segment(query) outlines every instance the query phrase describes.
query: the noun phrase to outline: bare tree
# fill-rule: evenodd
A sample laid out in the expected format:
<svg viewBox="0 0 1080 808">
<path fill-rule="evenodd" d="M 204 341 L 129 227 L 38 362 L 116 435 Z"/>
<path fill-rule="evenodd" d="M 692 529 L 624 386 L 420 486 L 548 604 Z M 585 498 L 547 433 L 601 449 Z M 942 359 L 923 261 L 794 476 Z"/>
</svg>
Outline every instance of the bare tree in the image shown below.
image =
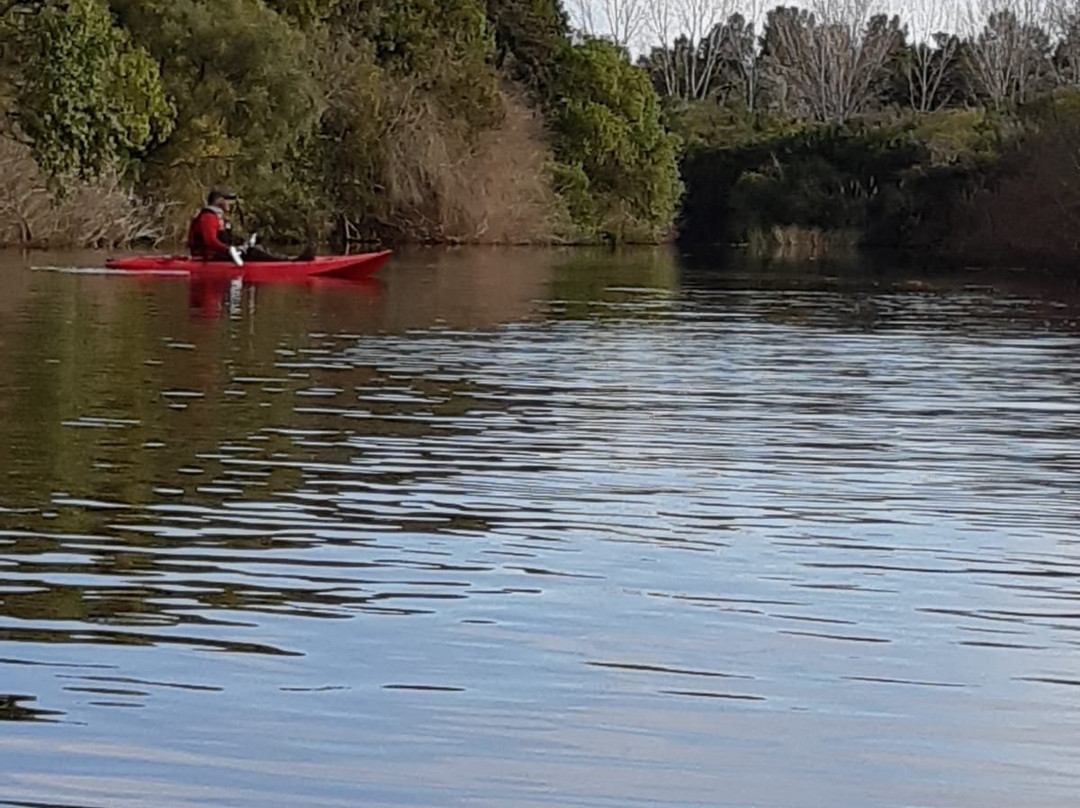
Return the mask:
<svg viewBox="0 0 1080 808">
<path fill-rule="evenodd" d="M 597 18 L 592 0 L 575 0 L 567 4 L 572 26 L 576 29 L 589 36 L 598 36 Z"/>
<path fill-rule="evenodd" d="M 635 44 L 642 30 L 645 19 L 646 0 L 575 0 L 571 7 L 572 18 L 576 27 L 589 36 L 609 38 L 621 47 L 628 48 Z"/>
<path fill-rule="evenodd" d="M 738 13 L 732 15 L 727 22 L 728 36 L 725 52 L 741 78 L 744 94 L 743 99 L 749 112 L 753 112 L 757 110 L 763 77 L 762 61 L 759 57 L 758 26 L 764 11 L 766 0 L 741 0 Z"/>
<path fill-rule="evenodd" d="M 967 50 L 966 66 L 977 88 L 994 104 L 1020 103 L 1029 99 L 1050 71 L 1050 39 L 1045 27 L 1048 21 L 1046 0 L 969 0 L 965 16 L 970 39 Z"/>
<path fill-rule="evenodd" d="M 778 9 L 771 14 L 766 43 L 773 79 L 806 115 L 821 122 L 844 122 L 866 110 L 874 101 L 885 74 L 885 69 L 902 34 L 898 19 L 878 14 L 877 0 L 810 0 L 808 13 L 799 13 L 793 9 Z"/>
<path fill-rule="evenodd" d="M 604 0 L 604 8 L 609 27 L 616 42 L 624 47 L 629 48 L 636 42 L 643 29 L 645 18 L 645 0 Z"/>
<path fill-rule="evenodd" d="M 683 96 L 675 50 L 678 33 L 678 25 L 675 13 L 670 0 L 648 0 L 646 8 L 646 26 L 657 45 L 655 51 L 659 70 L 662 75 L 665 94 L 671 97 L 679 97 Z"/>
<path fill-rule="evenodd" d="M 696 47 L 684 51 L 684 72 L 687 77 L 689 97 L 701 99 L 706 96 L 717 70 L 725 43 L 723 22 L 727 19 L 731 0 L 668 0 L 675 3 L 678 10 L 680 27 L 692 45 L 696 42 Z"/>
<path fill-rule="evenodd" d="M 734 0 L 646 0 L 644 23 L 645 28 L 658 45 L 657 54 L 666 89 L 669 95 L 692 99 L 705 98 L 712 89 L 727 45 L 724 22 L 728 19 Z"/>
<path fill-rule="evenodd" d="M 910 49 L 904 64 L 909 100 L 912 109 L 919 112 L 932 112 L 950 101 L 943 91 L 946 78 L 956 63 L 960 48 L 960 40 L 957 35 L 959 18 L 955 0 L 915 0 L 910 2 L 905 10 L 909 23 Z"/>
<path fill-rule="evenodd" d="M 1080 0 L 1047 0 L 1047 19 L 1049 31 L 1054 40 L 1054 50 L 1052 65 L 1055 80 L 1059 85 L 1075 86 L 1080 85 Z"/>
</svg>

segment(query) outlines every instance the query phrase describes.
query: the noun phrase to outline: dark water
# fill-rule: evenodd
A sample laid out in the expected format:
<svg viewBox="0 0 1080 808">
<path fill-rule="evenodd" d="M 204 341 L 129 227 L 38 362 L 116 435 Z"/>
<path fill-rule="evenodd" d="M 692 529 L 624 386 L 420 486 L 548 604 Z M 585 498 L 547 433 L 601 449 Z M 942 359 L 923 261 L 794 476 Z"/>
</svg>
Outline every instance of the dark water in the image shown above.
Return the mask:
<svg viewBox="0 0 1080 808">
<path fill-rule="evenodd" d="M 46 806 L 525 806 L 1073 806 L 1080 791 L 1080 310 L 1068 294 L 960 274 L 921 284 L 870 263 L 851 274 L 814 265 L 765 271 L 734 262 L 681 268 L 662 251 L 604 258 L 568 252 L 419 253 L 396 259 L 377 283 L 345 288 L 192 289 L 184 282 L 28 270 L 27 264 L 94 264 L 93 256 L 0 257 L 0 804 Z"/>
</svg>

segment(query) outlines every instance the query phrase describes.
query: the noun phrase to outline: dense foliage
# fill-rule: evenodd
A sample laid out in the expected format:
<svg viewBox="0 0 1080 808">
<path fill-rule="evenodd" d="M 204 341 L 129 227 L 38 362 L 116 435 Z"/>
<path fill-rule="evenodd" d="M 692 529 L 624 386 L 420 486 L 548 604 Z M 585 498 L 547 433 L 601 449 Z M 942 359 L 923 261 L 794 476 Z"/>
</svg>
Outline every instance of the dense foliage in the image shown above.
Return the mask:
<svg viewBox="0 0 1080 808">
<path fill-rule="evenodd" d="M 263 4 L 244 0 L 112 0 L 119 23 L 161 64 L 164 86 L 177 107 L 176 125 L 172 136 L 148 154 L 140 167 L 142 183 L 158 193 L 192 201 L 203 195 L 207 186 L 224 180 L 235 183 L 253 196 L 265 198 L 290 186 L 295 179 L 294 153 L 300 143 L 314 134 L 321 109 L 320 94 L 304 35 Z"/>
<path fill-rule="evenodd" d="M 959 6 L 925 0 L 910 21 L 879 13 L 883 6 L 862 0 L 809 0 L 800 8 L 778 7 L 767 13 L 759 29 L 738 14 L 718 22 L 695 41 L 684 36 L 652 49 L 640 60 L 662 97 L 666 125 L 685 143 L 681 169 L 686 188 L 680 225 L 684 238 L 700 241 L 753 240 L 761 234 L 847 230 L 861 243 L 983 257 L 990 255 L 1072 261 L 1077 241 L 1064 235 L 1061 221 L 1080 217 L 1080 175 L 1073 137 L 1080 127 L 1080 15 L 1073 4 L 1055 1 L 984 0 Z"/>
<path fill-rule="evenodd" d="M 559 100 L 553 107 L 552 120 L 555 152 L 560 161 L 560 187 L 575 219 L 593 231 L 611 234 L 618 239 L 651 240 L 661 235 L 656 228 L 673 219 L 679 192 L 676 173 L 675 142 L 660 123 L 658 102 L 645 74 L 626 62 L 621 51 L 612 44 L 593 39 L 567 53 L 557 83 Z"/>
<path fill-rule="evenodd" d="M 248 225 L 273 238 L 307 239 L 338 231 L 363 238 L 448 242 L 655 241 L 672 233 L 677 220 L 686 239 L 733 240 L 785 228 L 852 231 L 864 243 L 970 252 L 977 248 L 1025 251 L 1046 223 L 1080 216 L 1080 162 L 1073 150 L 1080 122 L 1080 16 L 1072 0 L 970 0 L 959 17 L 951 0 L 909 6 L 911 19 L 894 16 L 877 0 L 810 0 L 766 10 L 758 0 L 611 0 L 592 4 L 615 15 L 612 36 L 586 36 L 566 14 L 583 5 L 559 0 L 0 0 L 0 128 L 12 174 L 28 179 L 2 201 L 20 233 L 31 231 L 25 198 L 41 209 L 41 188 L 120 188 L 142 211 L 165 210 L 174 235 L 211 185 L 227 184 L 241 191 Z M 1071 240 L 1046 232 L 1038 237 L 1046 251 L 1069 255 Z M 626 40 L 633 29 L 643 34 L 632 63 Z"/>
<path fill-rule="evenodd" d="M 49 4 L 33 14 L 18 14 L 3 28 L 8 60 L 17 59 L 23 80 L 18 84 L 15 105 L 19 129 L 32 142 L 38 163 L 49 173 L 97 174 L 109 164 L 130 160 L 169 137 L 176 112 L 167 97 L 158 66 L 145 49 L 133 43 L 128 31 L 115 27 L 103 0 L 73 0 L 63 6 Z"/>
<path fill-rule="evenodd" d="M 72 178 L 119 171 L 142 196 L 173 204 L 175 230 L 211 185 L 230 184 L 242 193 L 249 222 L 279 237 L 307 238 L 346 222 L 350 234 L 395 239 L 510 241 L 661 238 L 673 227 L 678 173 L 671 140 L 661 126 L 658 98 L 645 72 L 631 65 L 626 52 L 596 41 L 575 42 L 559 0 L 31 0 L 0 3 L 0 104 L 4 135 L 29 145 L 38 164 L 62 186 Z"/>
</svg>

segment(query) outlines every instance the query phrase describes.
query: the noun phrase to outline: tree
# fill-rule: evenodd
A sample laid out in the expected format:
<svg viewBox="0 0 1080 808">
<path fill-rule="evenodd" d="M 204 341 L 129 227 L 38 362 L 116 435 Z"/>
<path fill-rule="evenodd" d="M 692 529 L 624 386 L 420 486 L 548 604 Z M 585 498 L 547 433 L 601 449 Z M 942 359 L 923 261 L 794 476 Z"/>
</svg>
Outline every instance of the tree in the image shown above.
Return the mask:
<svg viewBox="0 0 1080 808">
<path fill-rule="evenodd" d="M 732 6 L 732 0 L 647 0 L 645 27 L 659 45 L 652 53 L 654 68 L 661 76 L 666 95 L 688 99 L 705 98 L 713 87 L 727 42 L 725 22 Z"/>
<path fill-rule="evenodd" d="M 569 47 L 569 20 L 558 0 L 487 0 L 487 15 L 489 23 L 494 32 L 496 51 L 495 61 L 497 66 L 508 71 L 510 75 L 544 98 L 549 94 L 554 78 L 554 71 L 563 51 Z"/>
<path fill-rule="evenodd" d="M 1049 29 L 1055 41 L 1054 50 L 1051 64 L 1056 82 L 1058 85 L 1076 86 L 1080 85 L 1080 5 L 1074 0 L 1050 0 L 1047 11 Z"/>
<path fill-rule="evenodd" d="M 532 103 L 555 104 L 555 76 L 570 45 L 565 17 L 556 0 L 345 0 L 332 20 L 325 39 L 317 46 L 325 105 L 316 146 L 325 196 L 359 233 L 392 239 L 457 240 L 483 237 L 507 238 L 508 222 L 525 209 L 535 214 L 528 227 L 514 228 L 521 238 L 564 222 L 551 189 L 550 160 L 542 126 L 503 80 L 509 76 L 526 84 Z"/>
<path fill-rule="evenodd" d="M 487 8 L 484 0 L 342 0 L 335 21 L 338 32 L 369 39 L 375 47 L 376 60 L 396 72 L 420 77 L 432 77 L 467 63 L 486 60 L 492 54 L 494 39 L 487 18 Z M 453 60 L 453 65 L 439 64 L 445 59 Z"/>
<path fill-rule="evenodd" d="M 495 56 L 495 36 L 488 20 L 486 0 L 342 0 L 334 20 L 333 35 L 366 41 L 374 47 L 374 60 L 392 76 L 408 83 L 414 92 L 424 93 L 450 116 L 465 119 L 474 130 L 481 130 L 499 122 L 498 75 L 490 68 Z"/>
<path fill-rule="evenodd" d="M 616 240 L 653 240 L 664 234 L 672 225 L 679 191 L 674 139 L 662 128 L 659 101 L 646 72 L 631 65 L 622 49 L 606 41 L 590 39 L 568 51 L 559 72 L 558 104 L 552 108 L 549 123 L 555 155 L 560 164 L 557 170 L 558 185 L 577 224 L 589 233 L 606 235 Z"/>
<path fill-rule="evenodd" d="M 996 107 L 1029 101 L 1047 79 L 1050 69 L 1050 38 L 1044 27 L 1046 9 L 1041 0 L 971 0 L 966 11 L 967 25 L 971 33 L 966 50 L 966 67 L 978 91 Z"/>
<path fill-rule="evenodd" d="M 737 14 L 732 15 L 727 23 L 728 32 L 726 54 L 740 76 L 746 110 L 752 113 L 757 111 L 763 78 L 763 64 L 759 56 L 759 45 L 756 33 L 756 20 L 760 18 L 763 7 L 763 0 L 746 0 L 743 5 L 747 15 Z"/>
<path fill-rule="evenodd" d="M 195 205 L 211 184 L 241 180 L 247 198 L 278 204 L 289 182 L 300 143 L 313 136 L 322 106 L 311 43 L 300 29 L 261 3 L 248 0 L 111 0 L 121 22 L 161 65 L 164 83 L 177 108 L 176 128 L 169 140 L 151 152 L 145 162 L 143 180 L 169 198 Z"/>
<path fill-rule="evenodd" d="M 308 27 L 327 20 L 331 17 L 340 0 L 265 0 L 267 6 L 280 14 L 294 20 L 303 27 Z"/>
<path fill-rule="evenodd" d="M 898 19 L 875 14 L 875 0 L 813 0 L 810 11 L 781 7 L 769 14 L 765 36 L 765 48 L 772 80 L 800 112 L 819 122 L 844 122 L 868 109 L 875 100 L 885 77 L 885 69 L 904 36 Z"/>
<path fill-rule="evenodd" d="M 643 28 L 647 0 L 573 0 L 574 21 L 578 29 L 587 36 L 595 38 L 608 38 L 618 46 L 629 49 L 636 41 Z"/>
<path fill-rule="evenodd" d="M 29 141 L 38 164 L 50 175 L 72 172 L 85 176 L 97 174 L 107 167 L 119 165 L 165 139 L 172 131 L 174 110 L 165 94 L 157 65 L 145 50 L 134 45 L 127 31 L 116 27 L 103 0 L 70 0 L 64 3 L 47 2 L 7 23 L 7 32 L 17 42 L 18 60 L 15 99 L 18 132 Z"/>
<path fill-rule="evenodd" d="M 960 48 L 960 40 L 956 35 L 958 17 L 957 8 L 953 0 L 923 0 L 912 4 L 908 10 L 910 24 L 909 31 L 911 42 L 903 63 L 910 107 L 915 111 L 924 113 L 931 112 L 948 103 L 949 97 L 945 91 L 946 79 L 956 63 Z"/>
</svg>

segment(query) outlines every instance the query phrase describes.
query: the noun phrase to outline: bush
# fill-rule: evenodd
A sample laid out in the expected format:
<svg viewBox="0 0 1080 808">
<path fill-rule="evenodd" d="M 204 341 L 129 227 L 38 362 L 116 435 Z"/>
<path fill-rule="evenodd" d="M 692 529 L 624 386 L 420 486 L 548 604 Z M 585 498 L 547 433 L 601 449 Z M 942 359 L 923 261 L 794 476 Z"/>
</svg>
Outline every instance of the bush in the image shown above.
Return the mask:
<svg viewBox="0 0 1080 808">
<path fill-rule="evenodd" d="M 136 198 L 116 173 L 108 170 L 92 179 L 80 180 L 70 177 L 65 184 L 65 192 L 59 196 L 50 190 L 48 176 L 36 163 L 28 146 L 0 137 L 0 174 L 5 178 L 0 187 L 0 246 L 109 248 L 141 241 L 155 242 L 162 237 L 163 208 Z"/>
<path fill-rule="evenodd" d="M 624 52 L 606 41 L 590 40 L 567 51 L 559 70 L 555 101 L 549 119 L 555 156 L 563 166 L 557 171 L 557 185 L 566 194 L 574 220 L 586 236 L 602 236 L 618 241 L 657 241 L 672 228 L 680 187 L 676 158 L 676 141 L 662 126 L 658 98 L 646 72 L 630 64 Z"/>
<path fill-rule="evenodd" d="M 252 208 L 271 211 L 268 219 L 288 217 L 291 200 L 282 199 L 282 190 L 302 182 L 295 174 L 296 158 L 306 140 L 314 135 L 323 103 L 316 78 L 314 53 L 307 34 L 261 3 L 248 0 L 112 0 L 112 6 L 131 35 L 161 64 L 164 84 L 177 109 L 176 128 L 168 140 L 148 154 L 138 173 L 140 181 L 157 197 L 181 203 L 174 226 L 181 233 L 190 210 L 202 204 L 208 187 L 225 183 L 241 189 Z"/>
<path fill-rule="evenodd" d="M 680 190 L 673 139 L 661 121 L 658 98 L 646 75 L 612 44 L 593 40 L 572 46 L 566 16 L 558 0 L 36 0 L 0 10 L 0 131 L 19 133 L 33 146 L 41 170 L 72 189 L 72 176 L 121 178 L 148 197 L 169 203 L 167 232 L 178 238 L 212 186 L 229 185 L 242 194 L 248 229 L 258 228 L 267 239 L 298 240 L 323 236 L 343 219 L 371 238 L 426 241 L 657 240 L 670 231 Z"/>
<path fill-rule="evenodd" d="M 1000 158 L 977 175 L 981 181 L 968 183 L 967 194 L 957 199 L 952 211 L 954 223 L 949 244 L 952 254 L 970 259 L 993 262 L 1012 261 L 1066 266 L 1072 271 L 1080 246 L 1080 132 L 1080 92 L 1072 91 L 1049 96 L 1022 110 L 1019 118 L 1010 123 L 1008 136 L 1002 138 Z"/>
<path fill-rule="evenodd" d="M 51 174 L 75 173 L 87 177 L 112 169 L 141 154 L 147 147 L 165 140 L 172 130 L 175 111 L 165 95 L 158 66 L 144 49 L 133 44 L 127 30 L 116 27 L 103 0 L 72 0 L 63 4 L 48 1 L 37 13 L 13 15 L 1 29 L 21 55 L 16 68 L 18 131 L 29 141 L 39 166 Z"/>
<path fill-rule="evenodd" d="M 704 238 L 743 241 L 756 232 L 788 227 L 858 232 L 863 245 L 926 249 L 948 249 L 957 205 L 993 177 L 1005 148 L 1019 136 L 1014 120 L 979 110 L 947 110 L 935 113 L 909 115 L 898 120 L 812 127 L 783 121 L 756 120 L 750 124 L 724 116 L 716 117 L 711 128 L 697 134 L 694 147 L 683 156 L 683 171 L 687 179 L 683 235 L 691 241 Z"/>
</svg>

